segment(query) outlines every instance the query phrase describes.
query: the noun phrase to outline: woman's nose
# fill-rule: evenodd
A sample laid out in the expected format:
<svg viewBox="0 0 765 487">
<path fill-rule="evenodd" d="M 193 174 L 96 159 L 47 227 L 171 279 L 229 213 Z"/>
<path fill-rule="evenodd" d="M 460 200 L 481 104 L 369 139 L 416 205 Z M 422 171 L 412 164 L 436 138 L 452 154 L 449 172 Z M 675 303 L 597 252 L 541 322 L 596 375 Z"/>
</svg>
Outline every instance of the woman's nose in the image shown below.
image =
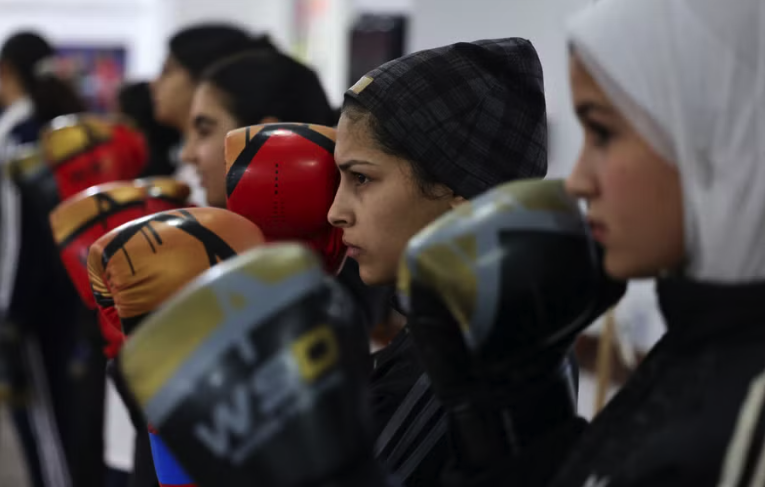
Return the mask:
<svg viewBox="0 0 765 487">
<path fill-rule="evenodd" d="M 336 194 L 333 203 L 330 208 L 327 215 L 328 222 L 332 225 L 339 228 L 347 228 L 353 225 L 353 218 L 352 213 L 345 202 L 343 190 L 341 185 Z"/>
</svg>

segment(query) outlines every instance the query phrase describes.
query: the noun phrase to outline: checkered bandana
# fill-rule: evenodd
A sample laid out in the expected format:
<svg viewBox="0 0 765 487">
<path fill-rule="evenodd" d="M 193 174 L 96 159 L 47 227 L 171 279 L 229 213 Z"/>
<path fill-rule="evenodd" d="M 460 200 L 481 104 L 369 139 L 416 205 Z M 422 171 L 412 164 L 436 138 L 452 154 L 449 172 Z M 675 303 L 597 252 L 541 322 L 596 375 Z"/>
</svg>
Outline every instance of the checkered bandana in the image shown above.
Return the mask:
<svg viewBox="0 0 765 487">
<path fill-rule="evenodd" d="M 547 170 L 547 129 L 542 67 L 535 49 L 528 40 L 514 38 L 455 44 L 418 52 L 389 62 L 363 76 L 344 96 L 354 98 L 374 115 L 379 122 L 427 172 L 461 196 L 471 198 L 503 182 L 525 178 L 544 177 Z"/>
</svg>

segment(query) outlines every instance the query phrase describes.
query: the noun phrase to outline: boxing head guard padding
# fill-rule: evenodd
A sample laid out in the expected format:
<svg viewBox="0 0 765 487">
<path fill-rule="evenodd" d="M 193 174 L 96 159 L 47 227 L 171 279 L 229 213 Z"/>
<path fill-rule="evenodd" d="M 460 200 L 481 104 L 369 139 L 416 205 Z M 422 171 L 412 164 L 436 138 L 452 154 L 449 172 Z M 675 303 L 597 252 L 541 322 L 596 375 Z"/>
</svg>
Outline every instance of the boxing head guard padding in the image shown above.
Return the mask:
<svg viewBox="0 0 765 487">
<path fill-rule="evenodd" d="M 599 248 L 591 237 L 577 200 L 568 196 L 561 180 L 527 180 L 504 184 L 461 205 L 432 223 L 411 239 L 402 257 L 398 282 L 399 296 L 405 308 L 418 315 L 417 307 L 425 301 L 416 298 L 418 292 L 440 302 L 460 325 L 466 345 L 475 353 L 505 359 L 526 360 L 547 349 L 570 340 L 624 295 L 625 284 L 613 281 L 604 274 Z"/>
<path fill-rule="evenodd" d="M 142 134 L 122 121 L 110 117 L 91 114 L 78 114 L 58 117 L 51 121 L 41 132 L 41 146 L 44 156 L 56 179 L 60 200 L 62 201 L 92 186 L 120 180 L 131 180 L 139 176 L 148 161 L 148 154 Z"/>
<path fill-rule="evenodd" d="M 157 213 L 128 223 L 106 234 L 91 246 L 87 260 L 89 279 L 98 307 L 115 307 L 126 336 L 149 313 L 153 311 L 169 297 L 199 274 L 220 262 L 264 242 L 263 234 L 252 222 L 230 211 L 213 208 L 190 208 Z"/>
<path fill-rule="evenodd" d="M 118 367 L 146 416 L 176 457 L 200 486 L 245 485 L 255 479 L 264 485 L 317 485 L 372 453 L 365 390 L 369 368 L 368 340 L 352 300 L 338 283 L 324 273 L 322 264 L 312 251 L 295 242 L 269 245 L 249 251 L 206 272 L 147 319 L 121 352 Z"/>
<path fill-rule="evenodd" d="M 335 129 L 326 126 L 292 123 L 258 125 L 238 129 L 227 134 L 225 151 L 226 161 L 227 208 L 254 222 L 261 228 L 268 241 L 296 240 L 306 243 L 322 255 L 328 272 L 338 271 L 347 250 L 342 242 L 342 230 L 332 227 L 327 220 L 327 214 L 333 202 L 341 178 L 334 161 Z"/>
</svg>

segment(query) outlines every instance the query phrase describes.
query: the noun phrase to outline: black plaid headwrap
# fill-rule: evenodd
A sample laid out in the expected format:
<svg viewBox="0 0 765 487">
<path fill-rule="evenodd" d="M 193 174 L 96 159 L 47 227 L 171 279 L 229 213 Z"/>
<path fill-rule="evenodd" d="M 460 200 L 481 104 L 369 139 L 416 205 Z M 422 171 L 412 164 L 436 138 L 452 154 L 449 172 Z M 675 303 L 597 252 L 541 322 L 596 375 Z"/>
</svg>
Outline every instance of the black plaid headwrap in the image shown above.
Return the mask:
<svg viewBox="0 0 765 487">
<path fill-rule="evenodd" d="M 503 182 L 524 178 L 545 177 L 547 169 L 547 129 L 542 67 L 534 47 L 527 39 L 509 38 L 456 44 L 418 52 L 389 62 L 367 74 L 346 92 L 346 96 L 356 98 L 427 172 L 461 196 L 471 198 Z"/>
</svg>

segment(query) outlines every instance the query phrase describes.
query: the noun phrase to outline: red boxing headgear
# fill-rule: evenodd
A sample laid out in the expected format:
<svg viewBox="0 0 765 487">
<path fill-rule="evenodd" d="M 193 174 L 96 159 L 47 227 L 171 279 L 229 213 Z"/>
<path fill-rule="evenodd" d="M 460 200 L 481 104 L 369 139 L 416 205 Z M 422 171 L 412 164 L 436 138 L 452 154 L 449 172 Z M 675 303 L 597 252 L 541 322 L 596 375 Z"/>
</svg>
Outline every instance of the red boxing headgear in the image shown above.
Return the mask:
<svg viewBox="0 0 765 487">
<path fill-rule="evenodd" d="M 89 114 L 58 116 L 41 132 L 41 146 L 45 157 L 55 177 L 58 188 L 59 196 L 62 201 L 92 186 L 120 180 L 131 180 L 139 176 L 148 161 L 148 154 L 143 135 L 125 122 L 112 118 Z"/>
<path fill-rule="evenodd" d="M 308 244 L 322 256 L 328 271 L 336 273 L 342 265 L 347 250 L 342 241 L 342 230 L 329 225 L 327 216 L 339 184 L 340 176 L 334 161 L 335 129 L 325 126 L 294 123 L 280 123 L 253 126 L 235 130 L 227 134 L 225 152 L 226 164 L 227 208 L 246 217 L 260 227 L 268 241 L 296 240 Z"/>
</svg>

